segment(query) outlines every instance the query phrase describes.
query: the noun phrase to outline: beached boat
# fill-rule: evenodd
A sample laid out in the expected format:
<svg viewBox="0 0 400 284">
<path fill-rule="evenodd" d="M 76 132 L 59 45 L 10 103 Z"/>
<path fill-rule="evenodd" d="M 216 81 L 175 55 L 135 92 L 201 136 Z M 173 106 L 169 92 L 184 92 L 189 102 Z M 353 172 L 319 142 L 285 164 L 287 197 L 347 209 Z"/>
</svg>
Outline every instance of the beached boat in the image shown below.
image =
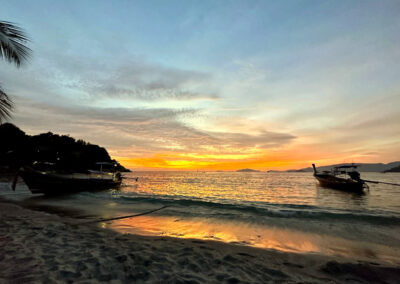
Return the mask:
<svg viewBox="0 0 400 284">
<path fill-rule="evenodd" d="M 357 165 L 347 165 L 335 167 L 330 171 L 318 172 L 314 164 L 312 164 L 314 171 L 314 176 L 319 182 L 321 186 L 345 191 L 354 192 L 363 192 L 364 188 L 369 188 L 365 181 L 360 178 L 360 172 L 356 171 Z"/>
<path fill-rule="evenodd" d="M 98 163 L 100 166 L 100 170 L 88 170 L 84 173 L 68 172 L 63 172 L 52 170 L 39 170 L 32 167 L 25 167 L 20 170 L 19 175 L 21 176 L 32 193 L 57 194 L 78 192 L 81 191 L 91 191 L 108 189 L 120 187 L 122 180 L 121 172 L 115 171 L 106 171 L 102 168 L 108 163 Z"/>
</svg>

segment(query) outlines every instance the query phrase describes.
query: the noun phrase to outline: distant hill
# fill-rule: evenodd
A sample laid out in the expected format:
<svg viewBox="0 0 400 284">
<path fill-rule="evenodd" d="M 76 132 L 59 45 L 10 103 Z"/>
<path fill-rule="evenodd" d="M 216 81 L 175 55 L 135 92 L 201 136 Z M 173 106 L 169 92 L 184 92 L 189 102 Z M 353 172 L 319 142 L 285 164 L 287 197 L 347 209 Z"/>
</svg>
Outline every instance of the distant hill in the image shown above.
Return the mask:
<svg viewBox="0 0 400 284">
<path fill-rule="evenodd" d="M 396 161 L 387 164 L 381 163 L 355 163 L 360 166 L 356 169 L 361 172 L 383 172 L 400 166 L 400 161 Z M 329 170 L 333 168 L 334 167 L 346 165 L 351 165 L 351 163 L 345 163 L 341 164 L 337 164 L 325 166 L 320 166 L 316 165 L 317 169 L 317 170 L 322 171 Z M 297 171 L 308 172 L 313 172 L 313 168 L 311 167 L 301 169 L 297 170 L 290 170 L 286 172 L 289 172 Z"/>
<path fill-rule="evenodd" d="M 398 166 L 384 171 L 385 173 L 390 172 L 400 172 L 400 166 Z"/>
<path fill-rule="evenodd" d="M 247 168 L 243 169 L 240 169 L 235 172 L 260 172 L 257 170 Z"/>
<path fill-rule="evenodd" d="M 91 144 L 82 140 L 77 140 L 66 135 L 62 135 L 54 134 L 50 132 L 32 136 L 26 134 L 13 124 L 5 123 L 0 126 L 0 168 L 11 171 L 25 165 L 31 165 L 35 163 L 52 163 L 57 170 L 66 170 L 83 171 L 89 169 L 98 169 L 97 162 L 115 162 L 119 171 L 129 171 L 116 161 L 111 159 L 106 149 L 97 145 Z"/>
</svg>

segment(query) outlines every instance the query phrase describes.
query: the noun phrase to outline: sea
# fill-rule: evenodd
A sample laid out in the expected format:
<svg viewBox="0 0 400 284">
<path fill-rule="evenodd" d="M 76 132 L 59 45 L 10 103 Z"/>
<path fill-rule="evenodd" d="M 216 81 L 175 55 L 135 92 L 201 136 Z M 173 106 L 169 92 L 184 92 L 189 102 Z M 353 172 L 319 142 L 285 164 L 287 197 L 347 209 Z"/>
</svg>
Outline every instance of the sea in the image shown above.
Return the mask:
<svg viewBox="0 0 400 284">
<path fill-rule="evenodd" d="M 381 261 L 400 266 L 400 187 L 386 184 L 370 184 L 369 189 L 362 194 L 351 193 L 320 187 L 311 173 L 265 172 L 189 172 L 185 171 L 169 172 L 134 172 L 124 174 L 124 181 L 121 188 L 97 192 L 85 192 L 60 196 L 25 196 L 23 202 L 31 207 L 42 208 L 81 219 L 82 223 L 91 222 L 98 226 L 117 231 L 121 233 L 196 239 L 217 241 L 293 253 L 307 253 L 346 257 L 361 261 Z M 395 183 L 400 183 L 400 173 L 374 173 L 366 172 L 360 174 L 363 179 Z"/>
</svg>

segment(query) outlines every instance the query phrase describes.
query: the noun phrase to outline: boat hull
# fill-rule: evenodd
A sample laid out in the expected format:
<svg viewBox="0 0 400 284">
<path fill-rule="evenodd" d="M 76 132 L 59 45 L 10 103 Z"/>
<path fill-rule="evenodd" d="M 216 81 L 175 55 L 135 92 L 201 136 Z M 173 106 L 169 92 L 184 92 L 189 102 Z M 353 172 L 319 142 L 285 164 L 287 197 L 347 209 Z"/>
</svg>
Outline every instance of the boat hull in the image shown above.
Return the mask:
<svg viewBox="0 0 400 284">
<path fill-rule="evenodd" d="M 354 180 L 341 178 L 326 174 L 314 174 L 314 177 L 318 180 L 320 185 L 323 187 L 331 188 L 349 192 L 356 192 L 360 193 L 364 191 L 365 183 L 361 181 L 356 181 Z"/>
<path fill-rule="evenodd" d="M 79 192 L 82 191 L 94 191 L 117 188 L 121 185 L 121 179 L 111 178 L 100 178 L 92 177 L 89 175 L 82 175 L 78 179 L 76 175 L 52 174 L 30 170 L 23 170 L 20 174 L 32 193 L 41 193 L 51 195 Z"/>
</svg>

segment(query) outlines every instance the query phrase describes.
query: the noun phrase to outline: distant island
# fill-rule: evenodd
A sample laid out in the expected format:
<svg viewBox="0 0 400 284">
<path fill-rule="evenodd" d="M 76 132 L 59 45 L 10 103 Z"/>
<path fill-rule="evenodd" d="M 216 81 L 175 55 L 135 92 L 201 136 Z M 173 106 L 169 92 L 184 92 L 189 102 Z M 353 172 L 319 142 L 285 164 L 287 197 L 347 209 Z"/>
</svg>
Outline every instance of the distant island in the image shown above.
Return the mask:
<svg viewBox="0 0 400 284">
<path fill-rule="evenodd" d="M 400 161 L 394 161 L 396 162 L 386 163 L 388 164 L 382 163 L 354 163 L 358 165 L 358 171 L 363 172 L 396 172 L 400 171 L 399 169 L 400 165 Z M 343 164 L 338 164 L 323 166 L 318 166 L 318 163 L 316 166 L 318 171 L 325 171 L 330 170 L 334 167 L 346 165 L 350 165 L 353 163 L 341 163 Z M 298 169 L 294 169 L 283 171 L 286 172 L 313 172 L 313 168 L 311 167 L 307 167 L 307 168 Z M 272 172 L 274 171 L 270 171 L 268 172 Z"/>
<path fill-rule="evenodd" d="M 259 172 L 259 170 L 249 169 L 250 168 L 246 168 L 244 169 L 240 169 L 235 172 Z"/>
<path fill-rule="evenodd" d="M 290 169 L 290 170 L 283 171 L 275 170 L 269 170 L 265 172 L 270 173 L 275 173 L 290 172 L 288 173 L 297 172 L 309 172 L 308 170 L 302 169 L 297 169 L 299 170 L 294 169 Z"/>
<path fill-rule="evenodd" d="M 87 142 L 83 140 L 76 140 L 70 136 L 54 134 L 50 132 L 32 136 L 28 135 L 16 126 L 10 123 L 0 124 L 0 171 L 6 172 L 9 171 L 14 171 L 25 165 L 31 165 L 39 163 L 53 164 L 55 169 L 59 170 L 80 171 L 84 171 L 88 169 L 97 169 L 99 166 L 95 163 L 104 162 L 112 163 L 116 165 L 115 169 L 119 171 L 130 171 L 111 158 L 105 148 Z"/>
<path fill-rule="evenodd" d="M 394 167 L 390 169 L 384 171 L 384 173 L 393 172 L 400 172 L 400 166 L 395 166 L 397 167 Z"/>
</svg>

